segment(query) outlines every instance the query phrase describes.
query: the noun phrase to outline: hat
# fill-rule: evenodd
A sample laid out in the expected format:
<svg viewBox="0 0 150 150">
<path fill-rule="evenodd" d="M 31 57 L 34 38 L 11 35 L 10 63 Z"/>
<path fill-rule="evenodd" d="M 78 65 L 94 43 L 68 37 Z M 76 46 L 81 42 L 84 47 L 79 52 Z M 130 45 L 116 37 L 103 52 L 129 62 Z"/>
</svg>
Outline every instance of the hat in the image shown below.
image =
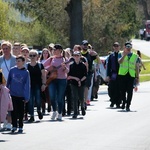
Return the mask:
<svg viewBox="0 0 150 150">
<path fill-rule="evenodd" d="M 55 49 L 59 49 L 63 50 L 62 46 L 59 44 L 55 44 L 54 47 Z"/>
<path fill-rule="evenodd" d="M 28 47 L 24 47 L 23 46 L 22 51 L 27 50 L 29 53 L 29 48 Z"/>
<path fill-rule="evenodd" d="M 49 46 L 49 47 L 54 48 L 55 44 L 54 46 L 54 43 L 50 43 Z"/>
<path fill-rule="evenodd" d="M 132 46 L 131 42 L 126 42 L 125 45 L 126 48 L 132 48 Z"/>
<path fill-rule="evenodd" d="M 112 45 L 114 46 L 115 45 L 119 45 L 117 46 L 121 45 L 117 42 L 116 42 Z"/>
<path fill-rule="evenodd" d="M 80 55 L 82 54 L 78 51 L 74 51 L 73 55 Z"/>
<path fill-rule="evenodd" d="M 89 44 L 87 40 L 83 40 L 82 43 L 82 45 L 86 45 L 87 44 L 88 45 Z"/>
</svg>

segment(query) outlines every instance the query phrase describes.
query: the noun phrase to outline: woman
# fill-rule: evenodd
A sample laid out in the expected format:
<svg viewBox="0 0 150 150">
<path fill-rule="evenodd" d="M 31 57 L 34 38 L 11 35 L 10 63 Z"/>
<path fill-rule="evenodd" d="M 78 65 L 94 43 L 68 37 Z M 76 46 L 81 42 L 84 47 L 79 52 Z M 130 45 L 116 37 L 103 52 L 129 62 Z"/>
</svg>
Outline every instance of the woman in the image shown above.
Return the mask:
<svg viewBox="0 0 150 150">
<path fill-rule="evenodd" d="M 42 92 L 42 113 L 45 114 L 46 103 L 48 103 L 48 106 L 47 111 L 50 112 L 51 110 L 50 98 L 49 97 L 48 88 L 46 87 L 45 91 Z M 45 61 L 50 57 L 50 53 L 48 49 L 46 48 L 45 47 L 42 51 L 40 59 L 40 61 L 43 65 Z"/>
<path fill-rule="evenodd" d="M 29 59 L 30 57 L 31 62 L 27 64 L 27 69 L 29 70 L 31 81 L 31 94 L 29 102 L 29 109 L 30 119 L 27 121 L 32 122 L 34 121 L 34 100 L 36 101 L 37 111 L 39 119 L 42 119 L 43 117 L 42 113 L 41 112 L 41 91 L 43 92 L 45 90 L 46 86 L 46 79 L 45 70 L 43 64 L 37 62 L 38 52 L 35 50 L 30 50 L 29 55 Z"/>
<path fill-rule="evenodd" d="M 51 71 L 50 78 L 52 74 L 52 70 L 54 73 L 54 69 L 51 69 L 55 67 L 56 67 L 57 75 L 56 79 L 53 79 L 48 86 L 49 90 L 50 98 L 53 110 L 53 113 L 51 119 L 54 120 L 57 118 L 57 120 L 62 120 L 62 114 L 64 102 L 64 95 L 67 83 L 67 74 L 69 71 L 69 64 L 68 66 L 65 62 L 69 61 L 64 57 L 63 57 L 62 53 L 63 49 L 61 45 L 60 44 L 56 44 L 54 47 L 53 52 L 53 56 L 47 60 L 44 64 L 45 68 L 47 68 L 47 69 L 50 73 Z M 58 115 L 57 112 L 57 110 L 58 111 Z M 58 107 L 58 110 L 57 109 Z"/>
</svg>

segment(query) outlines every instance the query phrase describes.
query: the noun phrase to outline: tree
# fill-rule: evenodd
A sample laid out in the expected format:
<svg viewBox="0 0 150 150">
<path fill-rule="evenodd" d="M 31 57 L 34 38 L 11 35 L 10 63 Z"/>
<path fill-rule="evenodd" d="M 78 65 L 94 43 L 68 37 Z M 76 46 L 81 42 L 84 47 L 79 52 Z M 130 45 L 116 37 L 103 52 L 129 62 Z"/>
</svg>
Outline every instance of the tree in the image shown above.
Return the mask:
<svg viewBox="0 0 150 150">
<path fill-rule="evenodd" d="M 67 12 L 70 19 L 70 46 L 72 47 L 76 44 L 81 44 L 81 42 L 83 39 L 83 32 L 82 17 L 82 0 L 70 0 L 68 3 L 66 8 L 65 9 Z"/>
<path fill-rule="evenodd" d="M 150 13 L 149 7 L 150 9 L 150 1 L 148 0 L 139 0 L 140 4 L 142 5 L 145 18 L 145 20 L 150 20 L 150 14 L 149 11 Z"/>
<path fill-rule="evenodd" d="M 2 2 L 2 0 L 0 0 L 0 40 L 4 39 L 8 39 L 10 35 L 9 32 L 9 23 L 7 17 L 8 19 L 8 9 L 9 11 L 8 6 L 6 3 Z"/>
</svg>

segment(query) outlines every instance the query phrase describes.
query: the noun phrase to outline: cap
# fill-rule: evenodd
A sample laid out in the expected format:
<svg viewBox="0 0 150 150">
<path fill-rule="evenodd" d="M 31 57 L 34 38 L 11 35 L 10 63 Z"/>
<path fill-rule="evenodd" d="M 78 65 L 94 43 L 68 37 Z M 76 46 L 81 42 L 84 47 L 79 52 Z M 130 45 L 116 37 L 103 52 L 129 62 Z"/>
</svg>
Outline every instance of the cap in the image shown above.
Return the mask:
<svg viewBox="0 0 150 150">
<path fill-rule="evenodd" d="M 86 45 L 87 44 L 88 45 L 89 44 L 87 40 L 83 40 L 82 43 L 82 45 Z"/>
<path fill-rule="evenodd" d="M 29 48 L 28 47 L 24 47 L 23 46 L 22 51 L 26 50 L 29 51 Z"/>
<path fill-rule="evenodd" d="M 130 43 L 129 41 L 125 43 L 125 47 L 128 48 L 132 48 L 132 46 L 131 41 Z"/>
<path fill-rule="evenodd" d="M 59 44 L 55 44 L 54 47 L 55 49 L 59 49 L 63 50 L 62 46 Z"/>
<path fill-rule="evenodd" d="M 49 46 L 49 47 L 54 48 L 55 44 L 54 46 L 54 43 L 50 43 Z"/>
<path fill-rule="evenodd" d="M 115 45 L 119 45 L 117 46 L 121 45 L 117 42 L 116 42 L 112 45 L 114 46 Z"/>
<path fill-rule="evenodd" d="M 73 55 L 80 55 L 82 54 L 78 51 L 74 51 Z"/>
</svg>

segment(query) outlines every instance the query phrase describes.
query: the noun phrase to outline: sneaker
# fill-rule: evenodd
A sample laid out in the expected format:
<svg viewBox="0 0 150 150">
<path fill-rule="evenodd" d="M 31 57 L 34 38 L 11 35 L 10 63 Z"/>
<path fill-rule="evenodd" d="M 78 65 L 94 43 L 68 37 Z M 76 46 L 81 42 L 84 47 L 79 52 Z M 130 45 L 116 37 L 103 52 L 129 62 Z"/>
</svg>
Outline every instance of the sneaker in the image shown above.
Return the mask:
<svg viewBox="0 0 150 150">
<path fill-rule="evenodd" d="M 55 111 L 54 111 L 51 118 L 53 120 L 55 120 L 57 116 L 57 112 Z"/>
<path fill-rule="evenodd" d="M 62 119 L 62 114 L 58 114 L 57 120 L 61 121 Z"/>
<path fill-rule="evenodd" d="M 11 123 L 7 123 L 6 128 L 6 130 L 10 131 L 12 128 L 12 127 Z"/>
<path fill-rule="evenodd" d="M 22 133 L 23 132 L 23 128 L 19 128 L 18 133 Z"/>
<path fill-rule="evenodd" d="M 13 133 L 18 129 L 15 127 L 13 127 L 11 130 L 12 134 Z"/>
<path fill-rule="evenodd" d="M 86 100 L 86 104 L 89 105 L 90 105 L 90 100 Z"/>
<path fill-rule="evenodd" d="M 34 122 L 35 121 L 33 116 L 32 115 L 28 121 L 30 123 Z"/>
<path fill-rule="evenodd" d="M 43 115 L 40 111 L 36 113 L 38 113 L 38 116 L 40 120 L 43 119 Z"/>
</svg>

